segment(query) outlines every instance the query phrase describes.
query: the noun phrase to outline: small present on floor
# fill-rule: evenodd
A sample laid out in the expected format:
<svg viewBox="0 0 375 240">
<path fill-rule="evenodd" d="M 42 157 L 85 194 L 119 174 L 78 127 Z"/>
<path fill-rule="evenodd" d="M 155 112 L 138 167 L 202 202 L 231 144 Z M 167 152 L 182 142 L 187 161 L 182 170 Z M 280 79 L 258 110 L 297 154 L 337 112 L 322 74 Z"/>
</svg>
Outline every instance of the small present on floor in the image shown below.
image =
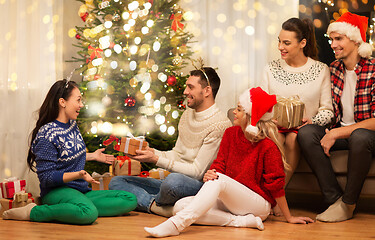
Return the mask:
<svg viewBox="0 0 375 240">
<path fill-rule="evenodd" d="M 149 170 L 149 177 L 157 179 L 161 179 L 161 180 L 166 178 L 170 173 L 170 172 L 164 169 L 160 168 L 158 168 L 154 169 L 156 168 Z"/>
<path fill-rule="evenodd" d="M 110 166 L 110 171 L 103 174 L 98 174 L 100 173 L 94 172 L 92 174 L 93 179 L 99 182 L 99 184 L 95 183 L 92 183 L 92 190 L 108 190 L 108 186 L 113 176 L 112 173 L 112 166 Z"/>
<path fill-rule="evenodd" d="M 25 191 L 26 181 L 24 180 L 18 180 L 18 178 L 14 177 L 13 177 L 6 179 L 0 183 L 0 198 L 13 198 L 13 197 L 15 193 Z"/>
</svg>

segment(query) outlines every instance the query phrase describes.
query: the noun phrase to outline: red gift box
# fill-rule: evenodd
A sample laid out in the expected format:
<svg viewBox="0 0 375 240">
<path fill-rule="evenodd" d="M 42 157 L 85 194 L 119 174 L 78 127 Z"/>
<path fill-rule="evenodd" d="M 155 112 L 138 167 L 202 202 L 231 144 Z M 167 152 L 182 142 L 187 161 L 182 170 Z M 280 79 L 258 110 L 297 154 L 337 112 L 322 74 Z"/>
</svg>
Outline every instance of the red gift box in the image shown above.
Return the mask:
<svg viewBox="0 0 375 240">
<path fill-rule="evenodd" d="M 1 182 L 0 185 L 2 197 L 1 195 L 0 197 L 5 198 L 13 198 L 14 194 L 18 192 L 25 191 L 26 181 L 24 180 L 9 179 L 4 182 Z"/>
<path fill-rule="evenodd" d="M 135 176 L 140 174 L 141 170 L 141 165 L 139 161 L 135 160 L 133 160 L 127 156 L 117 156 L 117 158 L 113 163 L 113 167 L 114 175 L 118 176 L 121 175 L 131 175 Z"/>
</svg>

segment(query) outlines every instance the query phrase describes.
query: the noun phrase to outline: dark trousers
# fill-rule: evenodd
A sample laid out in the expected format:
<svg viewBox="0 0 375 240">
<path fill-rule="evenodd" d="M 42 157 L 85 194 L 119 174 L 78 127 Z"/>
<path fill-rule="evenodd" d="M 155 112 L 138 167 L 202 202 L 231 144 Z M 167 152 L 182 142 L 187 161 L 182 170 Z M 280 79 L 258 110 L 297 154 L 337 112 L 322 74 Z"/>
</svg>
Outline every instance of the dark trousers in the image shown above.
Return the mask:
<svg viewBox="0 0 375 240">
<path fill-rule="evenodd" d="M 350 204 L 355 204 L 359 197 L 366 177 L 369 171 L 375 151 L 375 131 L 360 128 L 353 131 L 349 138 L 345 139 L 338 139 L 329 151 L 342 150 L 349 150 L 347 169 L 347 182 L 344 192 L 341 188 L 338 183 L 329 158 L 324 152 L 319 141 L 325 136 L 325 127 L 311 124 L 303 127 L 299 130 L 297 138 L 303 155 L 309 165 L 317 178 L 324 197 L 327 203 L 331 204 L 335 202 L 338 198 L 342 197 L 343 202 Z"/>
</svg>

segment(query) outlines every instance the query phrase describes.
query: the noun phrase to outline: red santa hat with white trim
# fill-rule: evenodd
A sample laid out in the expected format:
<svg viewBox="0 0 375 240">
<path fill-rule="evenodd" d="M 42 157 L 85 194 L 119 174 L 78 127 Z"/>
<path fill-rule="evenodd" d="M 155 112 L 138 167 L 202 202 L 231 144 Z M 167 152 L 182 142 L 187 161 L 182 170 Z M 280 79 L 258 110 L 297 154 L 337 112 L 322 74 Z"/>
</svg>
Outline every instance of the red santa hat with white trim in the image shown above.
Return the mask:
<svg viewBox="0 0 375 240">
<path fill-rule="evenodd" d="M 247 90 L 239 96 L 239 102 L 244 109 L 245 112 L 251 116 L 251 120 L 250 124 L 246 127 L 246 131 L 255 135 L 258 133 L 258 127 L 256 126 L 259 120 L 265 121 L 270 120 L 273 116 L 273 107 L 276 103 L 276 95 L 270 95 L 264 91 L 259 87 L 253 88 Z"/>
<path fill-rule="evenodd" d="M 361 57 L 368 58 L 372 55 L 372 46 L 366 42 L 366 33 L 368 25 L 368 18 L 364 16 L 357 15 L 346 11 L 343 15 L 334 22 L 329 25 L 327 31 L 328 36 L 332 32 L 334 32 L 345 35 L 351 40 L 359 44 L 358 52 Z"/>
</svg>

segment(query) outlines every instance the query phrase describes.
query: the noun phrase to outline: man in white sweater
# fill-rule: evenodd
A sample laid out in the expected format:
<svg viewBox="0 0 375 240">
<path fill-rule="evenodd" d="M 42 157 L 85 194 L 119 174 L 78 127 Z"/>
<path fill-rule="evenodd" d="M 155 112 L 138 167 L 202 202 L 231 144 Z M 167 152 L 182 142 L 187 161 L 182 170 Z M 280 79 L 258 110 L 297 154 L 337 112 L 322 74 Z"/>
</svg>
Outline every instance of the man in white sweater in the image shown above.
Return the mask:
<svg viewBox="0 0 375 240">
<path fill-rule="evenodd" d="M 187 105 L 188 107 L 181 117 L 178 128 L 179 134 L 175 147 L 169 151 L 159 151 L 155 149 L 149 148 L 145 150 L 137 150 L 137 155 L 132 158 L 144 162 L 149 162 L 172 172 L 165 180 L 138 177 L 134 176 L 117 176 L 113 178 L 109 185 L 109 189 L 123 190 L 136 194 L 138 202 L 137 210 L 156 214 L 168 217 L 172 215 L 172 209 L 175 202 L 183 197 L 195 195 L 199 190 L 203 184 L 201 181 L 204 174 L 216 157 L 223 134 L 226 128 L 230 127 L 231 123 L 224 113 L 219 110 L 215 103 L 215 97 L 220 85 L 220 79 L 215 70 L 209 67 L 205 67 L 198 70 L 194 70 L 190 72 L 190 76 L 186 83 L 186 87 L 184 94 L 187 98 Z"/>
</svg>

